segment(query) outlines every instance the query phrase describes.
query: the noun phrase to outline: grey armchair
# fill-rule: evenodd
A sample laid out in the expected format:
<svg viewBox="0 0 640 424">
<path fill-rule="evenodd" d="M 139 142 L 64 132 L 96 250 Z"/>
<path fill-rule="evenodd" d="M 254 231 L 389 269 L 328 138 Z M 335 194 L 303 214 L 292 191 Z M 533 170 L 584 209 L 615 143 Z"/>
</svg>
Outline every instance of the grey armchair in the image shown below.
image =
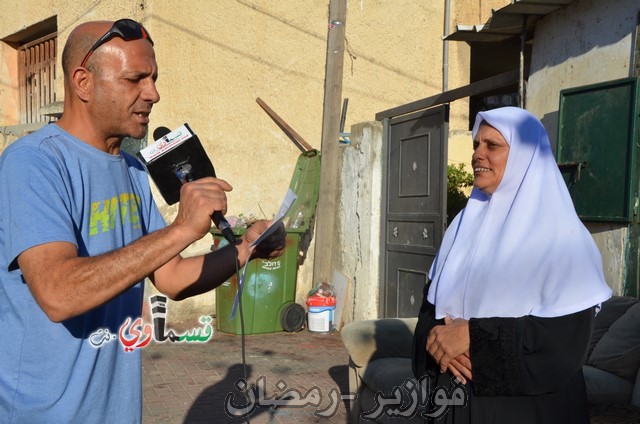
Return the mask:
<svg viewBox="0 0 640 424">
<path fill-rule="evenodd" d="M 375 410 L 377 405 L 376 394 L 380 393 L 389 398 L 396 387 L 400 387 L 410 378 L 417 384 L 413 375 L 411 362 L 413 335 L 418 318 L 385 318 L 387 319 L 367 320 L 354 322 L 347 325 L 341 330 L 341 336 L 349 355 L 349 388 L 351 393 L 356 393 L 356 399 L 351 405 L 350 417 L 352 423 L 373 422 L 373 417 L 370 421 L 364 417 Z M 398 418 L 391 417 L 386 415 L 379 415 L 374 421 L 383 423 L 388 422 L 399 423 Z M 420 417 L 420 411 L 417 411 L 411 419 L 402 419 L 402 423 L 423 423 L 424 419 Z M 411 399 L 403 399 L 403 404 L 411 403 Z M 408 395 L 403 390 L 403 398 Z"/>
</svg>

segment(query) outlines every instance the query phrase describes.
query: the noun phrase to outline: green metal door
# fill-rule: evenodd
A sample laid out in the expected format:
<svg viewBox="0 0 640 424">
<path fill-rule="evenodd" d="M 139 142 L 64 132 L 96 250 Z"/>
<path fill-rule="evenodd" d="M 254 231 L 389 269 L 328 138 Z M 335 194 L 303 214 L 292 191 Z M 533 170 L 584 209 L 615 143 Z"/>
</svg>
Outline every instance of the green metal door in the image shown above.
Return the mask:
<svg viewBox="0 0 640 424">
<path fill-rule="evenodd" d="M 568 187 L 578 214 L 583 221 L 619 223 L 628 227 L 628 242 L 626 246 L 626 294 L 637 295 L 638 261 L 638 147 L 638 103 L 640 86 L 638 77 L 617 80 L 564 90 L 560 94 L 560 100 L 557 151 L 557 161 Z"/>
</svg>

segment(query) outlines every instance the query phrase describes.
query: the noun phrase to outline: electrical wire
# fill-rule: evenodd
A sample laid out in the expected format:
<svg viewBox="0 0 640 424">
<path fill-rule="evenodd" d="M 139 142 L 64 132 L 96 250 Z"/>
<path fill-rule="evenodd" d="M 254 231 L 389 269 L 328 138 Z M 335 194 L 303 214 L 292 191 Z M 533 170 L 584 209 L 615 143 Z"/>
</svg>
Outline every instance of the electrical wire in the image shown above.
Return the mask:
<svg viewBox="0 0 640 424">
<path fill-rule="evenodd" d="M 244 380 L 248 385 L 248 381 L 246 358 L 245 328 L 244 324 L 244 320 L 242 298 L 242 293 L 239 294 L 238 301 L 239 313 L 240 317 L 241 335 L 241 352 L 243 375 Z M 238 256 L 238 251 L 239 250 L 235 249 L 235 258 L 236 276 L 238 283 L 240 278 Z M 245 421 L 249 424 L 250 422 L 249 416 L 247 416 Z M 238 285 L 239 290 L 239 283 Z"/>
</svg>

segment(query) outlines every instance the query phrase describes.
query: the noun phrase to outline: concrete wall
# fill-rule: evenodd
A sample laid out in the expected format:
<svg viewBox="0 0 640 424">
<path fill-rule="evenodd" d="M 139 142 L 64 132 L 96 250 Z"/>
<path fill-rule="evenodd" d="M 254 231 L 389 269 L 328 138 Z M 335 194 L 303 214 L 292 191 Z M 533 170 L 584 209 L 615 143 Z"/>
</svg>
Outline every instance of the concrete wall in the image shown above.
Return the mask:
<svg viewBox="0 0 640 424">
<path fill-rule="evenodd" d="M 335 268 L 350 279 L 350 286 L 343 318 L 345 324 L 357 320 L 378 318 L 378 312 L 380 279 L 379 268 L 380 260 L 382 169 L 383 160 L 382 156 L 383 126 L 381 122 L 367 122 L 352 126 L 352 143 L 344 148 L 340 168 L 340 179 L 339 208 L 340 212 L 338 245 L 340 251 L 336 259 Z"/>
<path fill-rule="evenodd" d="M 606 2 L 595 0 L 576 0 L 568 6 L 542 20 L 537 24 L 532 54 L 531 71 L 527 88 L 526 107 L 543 121 L 554 146 L 557 139 L 559 93 L 562 89 L 629 77 L 632 63 L 636 22 L 640 6 L 636 0 L 621 0 L 614 2 Z M 625 273 L 625 247 L 627 239 L 627 226 L 616 224 L 600 224 L 590 223 L 588 226 L 602 254 L 607 282 L 618 295 L 623 291 L 622 283 Z"/>
<path fill-rule="evenodd" d="M 7 126 L 0 126 L 0 152 L 11 143 L 17 139 L 41 128 L 45 124 L 37 123 L 32 124 L 17 125 Z"/>
<path fill-rule="evenodd" d="M 559 92 L 563 89 L 628 77 L 633 57 L 633 40 L 640 4 L 634 0 L 621 0 L 614 2 L 604 2 L 596 0 L 576 0 L 568 6 L 550 15 L 537 24 L 530 71 L 527 89 L 526 107 L 544 121 L 553 145 L 557 138 L 557 127 L 559 99 Z"/>
</svg>

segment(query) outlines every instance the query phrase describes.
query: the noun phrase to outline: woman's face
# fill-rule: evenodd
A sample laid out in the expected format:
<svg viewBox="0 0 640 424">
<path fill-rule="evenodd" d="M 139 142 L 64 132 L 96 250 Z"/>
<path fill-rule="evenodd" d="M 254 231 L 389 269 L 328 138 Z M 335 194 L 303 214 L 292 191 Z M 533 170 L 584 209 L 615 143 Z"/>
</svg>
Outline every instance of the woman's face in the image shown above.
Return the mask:
<svg viewBox="0 0 640 424">
<path fill-rule="evenodd" d="M 510 147 L 500 132 L 493 127 L 483 122 L 479 128 L 473 143 L 472 167 L 474 172 L 474 186 L 478 189 L 486 194 L 493 194 L 499 185 L 503 177 L 507 162 Z"/>
</svg>

